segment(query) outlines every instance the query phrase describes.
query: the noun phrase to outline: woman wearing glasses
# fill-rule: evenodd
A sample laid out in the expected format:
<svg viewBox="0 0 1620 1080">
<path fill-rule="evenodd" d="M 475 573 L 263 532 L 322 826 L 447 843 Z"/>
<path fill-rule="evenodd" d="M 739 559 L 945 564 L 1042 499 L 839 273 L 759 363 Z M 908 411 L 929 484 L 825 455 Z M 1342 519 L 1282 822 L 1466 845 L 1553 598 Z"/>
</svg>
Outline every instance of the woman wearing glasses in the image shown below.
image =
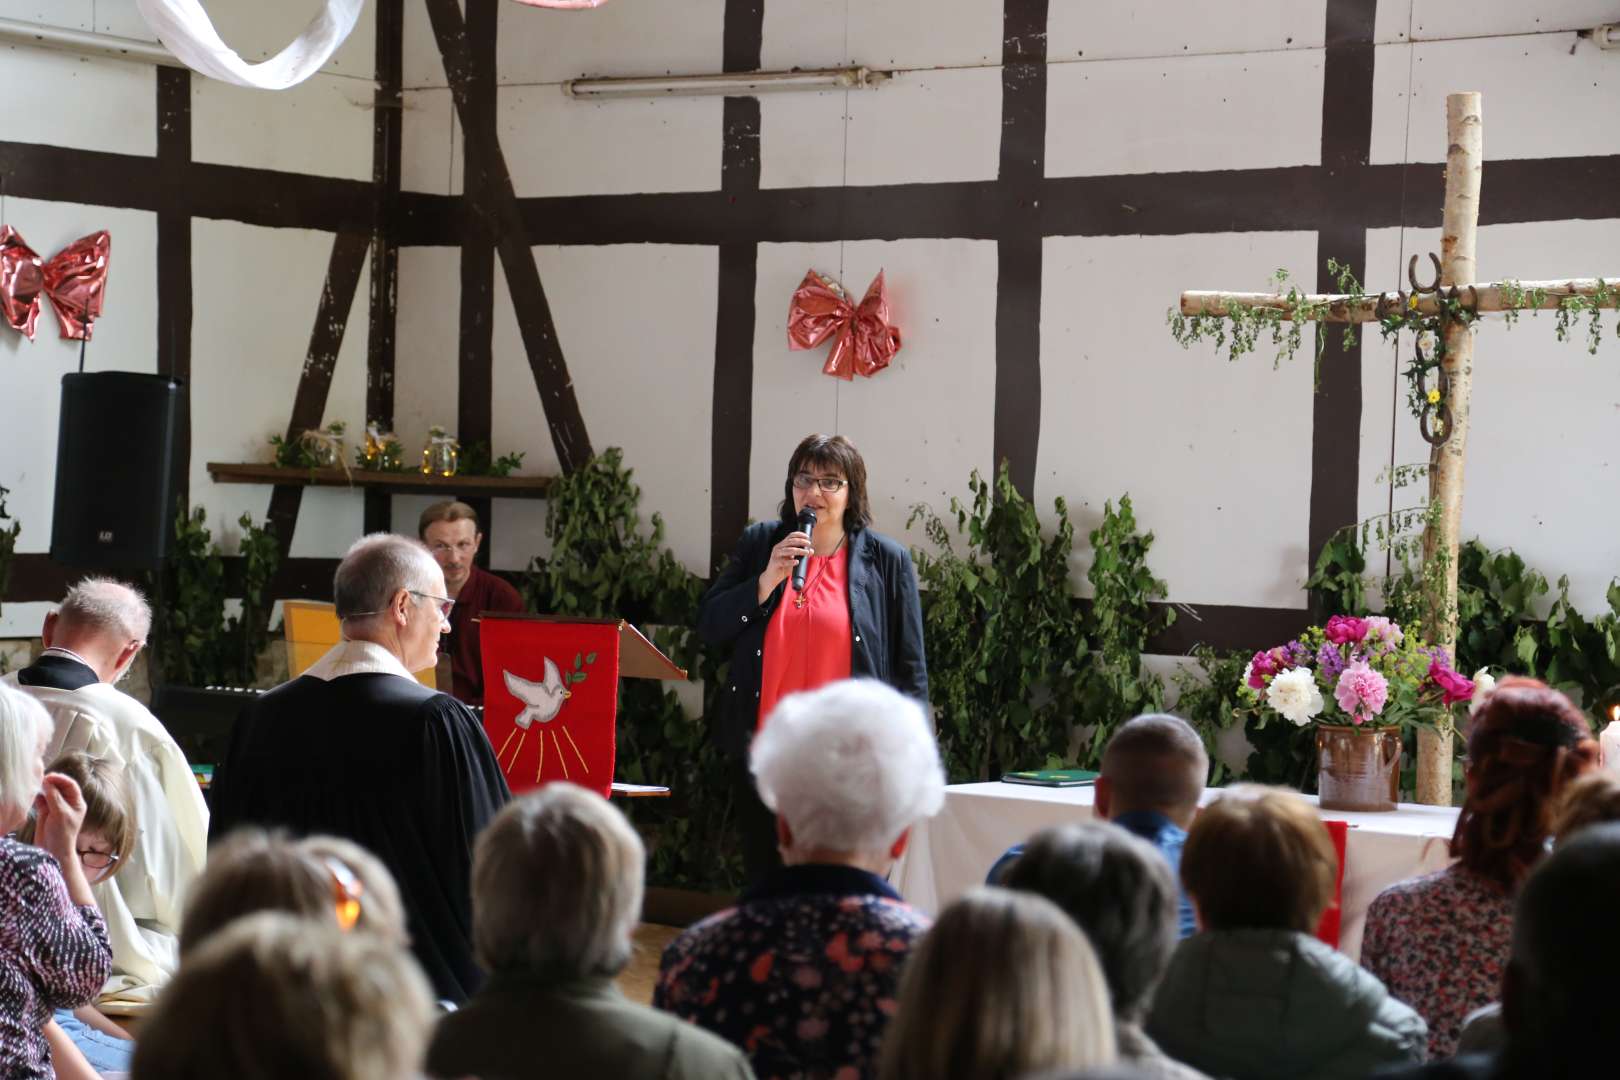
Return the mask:
<svg viewBox="0 0 1620 1080">
<path fill-rule="evenodd" d="M 746 764 L 749 742 L 781 697 L 849 677 L 874 677 L 927 706 L 928 696 L 921 612 L 914 569 L 905 546 L 871 529 L 865 465 L 856 447 L 842 436 L 815 434 L 804 438 L 789 459 L 778 520 L 757 523 L 745 529 L 728 564 L 704 597 L 699 614 L 698 631 L 708 643 L 732 645 L 732 660 L 720 707 L 718 735 L 744 793 L 739 814 L 747 872 L 752 879 L 779 865 L 774 816 L 759 800 Z M 815 513 L 815 524 L 808 537 L 797 522 L 807 508 Z M 798 559 L 805 559 L 802 590 L 791 581 Z"/>
</svg>

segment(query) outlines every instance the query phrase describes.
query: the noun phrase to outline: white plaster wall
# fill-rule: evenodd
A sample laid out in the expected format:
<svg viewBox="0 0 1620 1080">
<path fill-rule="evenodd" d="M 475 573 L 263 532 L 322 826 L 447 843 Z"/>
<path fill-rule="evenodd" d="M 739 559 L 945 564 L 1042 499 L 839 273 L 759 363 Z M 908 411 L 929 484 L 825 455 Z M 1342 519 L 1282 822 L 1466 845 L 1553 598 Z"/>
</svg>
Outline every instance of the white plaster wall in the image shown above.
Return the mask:
<svg viewBox="0 0 1620 1080">
<path fill-rule="evenodd" d="M 717 260 L 712 248 L 647 245 L 534 249 L 577 399 L 596 451 L 618 445 L 641 488 L 644 521 L 656 512 L 665 518 L 667 547 L 692 570 L 703 570 L 709 554 L 710 458 Z M 524 451 L 523 471 L 555 475 L 559 467 L 503 275 L 498 268 L 494 307 L 493 438 L 495 452 Z M 495 504 L 492 564 L 502 569 L 520 569 L 532 555 L 543 553 L 544 503 L 530 500 L 500 500 Z"/>
<path fill-rule="evenodd" d="M 1041 431 L 1035 501 L 1049 518 L 1054 496 L 1066 498 L 1077 536 L 1074 576 L 1082 594 L 1089 594 L 1090 547 L 1082 538 L 1101 521 L 1104 503 L 1129 493 L 1140 528 L 1157 536 L 1149 562 L 1177 602 L 1303 607 L 1311 457 L 1312 373 L 1309 355 L 1274 370 L 1268 352 L 1232 364 L 1203 345 L 1183 352 L 1164 327 L 1165 312 L 1181 290 L 1224 281 L 1232 288 L 1261 288 L 1276 267 L 1290 268 L 1297 278 L 1314 263 L 1316 238 L 1310 233 L 1257 233 L 1166 237 L 1054 238 L 1045 242 L 1041 334 Z M 1118 280 L 1134 283 L 1128 292 L 1111 288 Z"/>
<path fill-rule="evenodd" d="M 16 45 L 0 47 L 0 69 L 9 88 L 5 112 L 0 121 L 0 140 L 84 148 L 124 154 L 151 156 L 156 150 L 156 85 L 154 69 L 147 65 L 88 59 L 48 49 Z M 4 1 L 0 0 L 0 17 L 23 18 L 8 11 Z"/>
<path fill-rule="evenodd" d="M 268 436 L 285 432 L 308 348 L 332 246 L 331 234 L 306 230 L 274 229 L 200 219 L 193 224 L 193 249 L 231 251 L 234 257 L 210 264 L 194 281 L 195 311 L 221 313 L 194 323 L 192 339 L 192 446 L 190 480 L 192 506 L 206 508 L 216 540 L 223 536 L 230 551 L 238 537 L 237 518 L 246 511 L 261 524 L 269 507 L 271 488 L 259 485 L 215 484 L 207 473 L 206 462 L 269 461 Z M 362 498 L 357 492 L 306 488 L 289 556 L 335 557 L 362 532 Z M 321 423 L 343 420 L 352 436 L 364 433 L 368 270 L 362 271 Z"/>
<path fill-rule="evenodd" d="M 994 316 L 997 257 L 993 243 L 941 240 L 839 244 L 761 244 L 756 291 L 753 443 L 750 467 L 750 515 L 759 521 L 774 517 L 781 501 L 786 465 L 796 444 L 808 433 L 842 433 L 859 448 L 867 465 L 869 496 L 876 529 L 915 544 L 925 543 L 921 527 L 905 528 L 913 504 L 926 502 L 944 515 L 951 495 L 961 492 L 972 469 L 988 472 L 992 459 L 994 388 Z M 810 267 L 839 279 L 859 298 L 879 269 L 885 270 L 895 322 L 903 328 L 903 346 L 890 366 L 872 377 L 844 382 L 821 373 L 830 345 L 807 351 L 790 351 L 784 330 L 788 298 Z"/>
</svg>

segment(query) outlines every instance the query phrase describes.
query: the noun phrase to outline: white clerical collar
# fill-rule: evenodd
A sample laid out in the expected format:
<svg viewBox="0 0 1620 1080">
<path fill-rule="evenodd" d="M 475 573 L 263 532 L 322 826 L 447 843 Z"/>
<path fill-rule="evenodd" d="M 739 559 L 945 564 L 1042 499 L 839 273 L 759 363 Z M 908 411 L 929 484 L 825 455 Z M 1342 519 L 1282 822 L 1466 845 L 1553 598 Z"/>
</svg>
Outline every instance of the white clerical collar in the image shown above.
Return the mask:
<svg viewBox="0 0 1620 1080">
<path fill-rule="evenodd" d="M 354 674 L 390 674 L 414 680 L 414 676 L 395 655 L 382 645 L 367 640 L 345 640 L 338 643 L 303 673 L 326 681 Z"/>
</svg>

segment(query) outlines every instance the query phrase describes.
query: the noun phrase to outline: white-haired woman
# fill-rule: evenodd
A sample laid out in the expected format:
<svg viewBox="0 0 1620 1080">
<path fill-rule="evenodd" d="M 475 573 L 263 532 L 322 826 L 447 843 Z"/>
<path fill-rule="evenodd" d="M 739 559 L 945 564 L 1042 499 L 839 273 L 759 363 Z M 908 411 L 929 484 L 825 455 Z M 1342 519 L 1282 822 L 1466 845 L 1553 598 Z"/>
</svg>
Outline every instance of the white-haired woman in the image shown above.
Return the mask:
<svg viewBox="0 0 1620 1080">
<path fill-rule="evenodd" d="M 622 1080 L 751 1079 L 747 1058 L 720 1038 L 624 998 L 611 981 L 628 963 L 643 896 L 644 847 L 625 817 L 598 794 L 560 782 L 508 805 L 477 840 L 473 868 L 473 939 L 480 964 L 492 974 L 488 983 L 462 1008 L 439 1022 L 428 1053 L 428 1072 L 441 1077 L 484 1076 L 514 1080 L 558 1076 L 603 1076 Z"/>
<path fill-rule="evenodd" d="M 44 707 L 23 693 L 0 686 L 0 943 L 0 1076 L 7 1078 L 51 1078 L 54 1074 L 44 1029 L 55 1008 L 74 1008 L 92 1001 L 111 972 L 111 953 L 105 925 L 92 897 L 76 848 L 86 806 L 78 786 L 68 777 L 44 774 L 44 757 L 53 728 Z M 35 838 L 38 848 L 24 844 L 8 835 L 24 825 L 31 805 L 36 811 Z"/>
<path fill-rule="evenodd" d="M 746 892 L 739 905 L 694 925 L 667 948 L 653 1003 L 739 1044 L 749 1055 L 757 1075 L 873 1076 L 885 1027 L 894 1010 L 901 964 L 930 923 L 904 903 L 883 877 L 904 849 L 913 825 L 939 811 L 945 782 L 938 751 L 919 704 L 876 680 L 849 680 L 783 699 L 751 746 L 751 763 L 761 797 L 775 814 L 783 866 Z"/>
</svg>

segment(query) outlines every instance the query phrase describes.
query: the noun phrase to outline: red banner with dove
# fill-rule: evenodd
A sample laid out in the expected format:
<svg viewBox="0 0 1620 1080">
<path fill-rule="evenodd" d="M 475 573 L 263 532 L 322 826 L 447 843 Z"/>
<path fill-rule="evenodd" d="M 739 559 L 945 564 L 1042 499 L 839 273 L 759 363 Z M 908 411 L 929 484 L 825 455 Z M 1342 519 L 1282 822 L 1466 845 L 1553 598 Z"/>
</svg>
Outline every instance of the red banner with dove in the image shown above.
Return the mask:
<svg viewBox="0 0 1620 1080">
<path fill-rule="evenodd" d="M 512 791 L 518 795 L 559 779 L 609 795 L 615 768 L 620 631 L 616 622 L 588 623 L 516 618 L 480 619 L 480 639 L 485 690 L 484 728 Z"/>
</svg>

